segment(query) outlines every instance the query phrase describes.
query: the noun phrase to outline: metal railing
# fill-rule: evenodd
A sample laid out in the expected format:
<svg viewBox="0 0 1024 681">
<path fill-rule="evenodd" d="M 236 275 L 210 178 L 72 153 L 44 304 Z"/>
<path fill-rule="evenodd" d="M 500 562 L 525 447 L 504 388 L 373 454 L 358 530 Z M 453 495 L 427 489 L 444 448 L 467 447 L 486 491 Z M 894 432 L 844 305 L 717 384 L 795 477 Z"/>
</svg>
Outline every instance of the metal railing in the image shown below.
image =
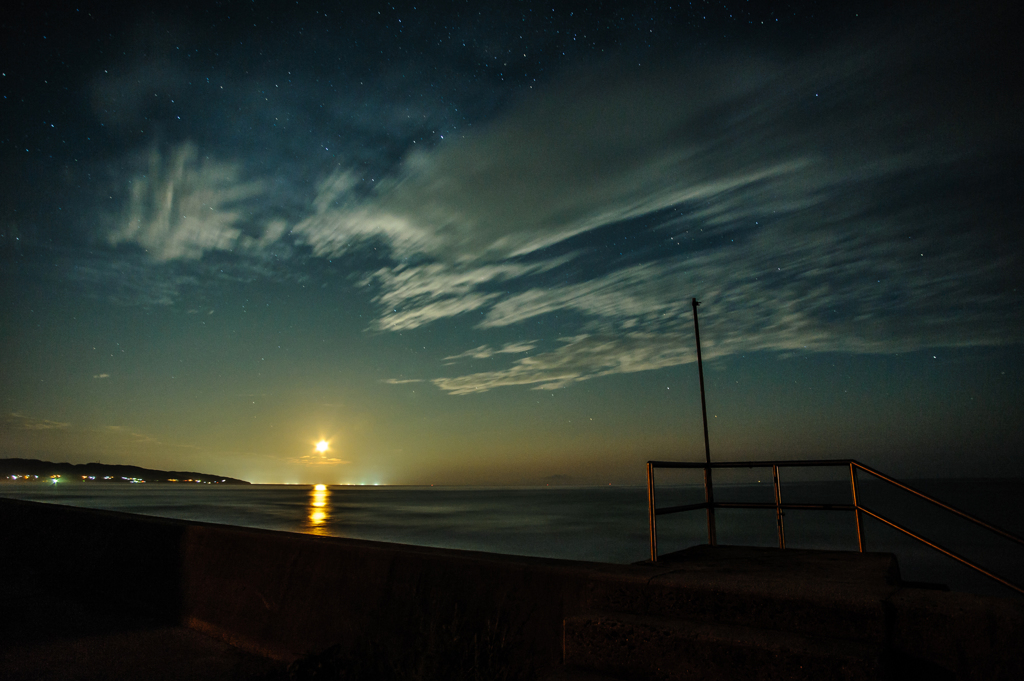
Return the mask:
<svg viewBox="0 0 1024 681">
<path fill-rule="evenodd" d="M 862 471 L 959 516 L 1004 538 L 1024 546 L 1024 539 L 927 495 L 855 460 L 849 459 L 804 460 L 704 463 L 649 461 L 647 467 L 651 553 L 652 562 L 657 561 L 657 541 L 656 516 L 702 509 L 707 511 L 709 544 L 717 545 L 714 517 L 714 510 L 720 508 L 775 509 L 779 548 L 785 549 L 784 510 L 845 510 L 854 512 L 859 552 L 865 552 L 865 541 L 863 527 L 863 515 L 869 516 L 950 557 L 1019 593 L 1024 594 L 1024 588 L 997 575 L 954 552 L 909 530 L 890 519 L 868 508 L 859 502 L 857 472 Z M 852 504 L 795 504 L 782 502 L 779 472 L 782 467 L 849 467 Z M 772 468 L 774 503 L 732 502 L 714 501 L 711 479 L 711 468 Z M 661 508 L 656 508 L 654 468 L 703 469 L 704 475 L 705 502 Z"/>
</svg>

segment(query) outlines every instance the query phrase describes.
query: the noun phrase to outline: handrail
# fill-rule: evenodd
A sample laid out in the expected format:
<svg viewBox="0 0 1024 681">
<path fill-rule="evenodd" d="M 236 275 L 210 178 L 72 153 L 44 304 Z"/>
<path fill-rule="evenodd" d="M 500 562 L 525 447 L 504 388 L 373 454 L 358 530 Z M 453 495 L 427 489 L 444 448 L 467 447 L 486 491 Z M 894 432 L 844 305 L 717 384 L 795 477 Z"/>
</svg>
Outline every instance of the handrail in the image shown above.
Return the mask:
<svg viewBox="0 0 1024 681">
<path fill-rule="evenodd" d="M 657 543 L 656 516 L 702 509 L 708 509 L 709 525 L 712 521 L 714 508 L 775 509 L 780 549 L 785 547 L 783 510 L 851 510 L 855 513 L 859 552 L 865 552 L 865 542 L 862 524 L 863 513 L 950 557 L 1019 593 L 1024 594 L 1024 588 L 1009 581 L 972 562 L 952 551 L 911 531 L 861 504 L 858 495 L 857 471 L 862 471 L 942 508 L 1019 545 L 1024 546 L 1024 539 L 921 492 L 853 459 L 819 459 L 815 460 L 794 460 L 703 463 L 687 462 L 647 461 L 647 468 L 651 554 L 651 562 L 657 562 Z M 850 468 L 852 504 L 787 504 L 782 502 L 779 467 L 824 467 L 841 466 Z M 774 503 L 742 502 L 715 502 L 712 494 L 710 468 L 770 468 L 773 474 Z M 704 469 L 705 502 L 661 508 L 656 508 L 654 468 Z M 709 535 L 714 531 L 709 527 Z"/>
<path fill-rule="evenodd" d="M 1024 540 L 998 527 L 981 520 L 945 503 L 926 495 L 867 466 L 852 460 L 851 464 L 862 470 L 932 503 L 940 507 L 1021 545 L 1024 546 Z"/>
</svg>

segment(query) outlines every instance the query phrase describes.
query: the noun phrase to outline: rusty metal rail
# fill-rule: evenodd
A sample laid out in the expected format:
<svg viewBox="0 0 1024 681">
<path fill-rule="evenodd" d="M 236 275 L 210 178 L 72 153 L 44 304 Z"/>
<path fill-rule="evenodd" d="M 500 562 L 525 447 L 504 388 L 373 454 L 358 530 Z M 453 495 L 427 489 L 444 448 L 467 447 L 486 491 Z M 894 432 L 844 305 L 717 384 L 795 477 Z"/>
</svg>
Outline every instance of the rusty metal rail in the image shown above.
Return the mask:
<svg viewBox="0 0 1024 681">
<path fill-rule="evenodd" d="M 817 460 L 786 460 L 776 461 L 701 463 L 656 461 L 647 461 L 651 561 L 658 561 L 656 519 L 660 515 L 703 509 L 707 510 L 709 542 L 715 544 L 714 508 L 775 509 L 779 548 L 786 548 L 783 510 L 842 510 L 854 512 L 857 532 L 858 551 L 866 551 L 862 516 L 867 515 L 975 570 L 1019 593 L 1024 594 L 1024 587 L 1011 582 L 974 563 L 957 553 L 919 535 L 863 505 L 859 500 L 857 472 L 862 471 L 975 524 L 1024 547 L 1024 539 L 921 492 L 855 460 L 849 459 L 821 459 Z M 782 502 L 779 468 L 802 468 L 825 467 L 845 467 L 849 468 L 852 504 L 790 504 Z M 714 468 L 772 468 L 774 503 L 722 502 L 714 501 L 711 472 Z M 700 469 L 704 471 L 705 502 L 660 508 L 655 505 L 655 468 Z"/>
</svg>

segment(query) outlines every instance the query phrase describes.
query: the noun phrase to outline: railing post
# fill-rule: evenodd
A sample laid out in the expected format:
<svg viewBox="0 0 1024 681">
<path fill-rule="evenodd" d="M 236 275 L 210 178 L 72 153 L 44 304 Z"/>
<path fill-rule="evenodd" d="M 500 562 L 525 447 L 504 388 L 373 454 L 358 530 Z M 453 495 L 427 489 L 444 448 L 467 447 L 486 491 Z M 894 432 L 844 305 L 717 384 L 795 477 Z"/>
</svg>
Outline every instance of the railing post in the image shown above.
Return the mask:
<svg viewBox="0 0 1024 681">
<path fill-rule="evenodd" d="M 704 477 L 705 499 L 707 506 L 706 512 L 707 516 L 708 538 L 710 546 L 716 546 L 716 530 L 714 508 L 713 490 L 710 465 L 704 468 Z"/>
<path fill-rule="evenodd" d="M 772 467 L 774 493 L 779 543 L 779 549 L 786 549 L 785 540 L 783 514 L 781 507 L 781 495 L 778 465 L 773 464 Z"/>
<path fill-rule="evenodd" d="M 858 546 L 860 552 L 865 552 L 865 542 L 863 530 L 861 510 L 858 498 L 857 476 L 856 471 L 855 464 L 852 460 L 849 465 L 851 483 L 852 497 L 855 513 L 857 534 Z"/>
<path fill-rule="evenodd" d="M 655 563 L 657 559 L 656 511 L 653 464 L 650 460 L 647 464 L 647 477 L 649 509 L 650 544 L 651 562 Z"/>
<path fill-rule="evenodd" d="M 706 461 L 706 465 L 704 469 L 705 499 L 707 506 L 707 517 L 709 544 L 713 546 L 717 545 L 711 465 L 705 395 L 697 309 L 700 303 L 695 297 L 692 299 L 697 357 L 702 404 L 702 412 Z"/>
</svg>

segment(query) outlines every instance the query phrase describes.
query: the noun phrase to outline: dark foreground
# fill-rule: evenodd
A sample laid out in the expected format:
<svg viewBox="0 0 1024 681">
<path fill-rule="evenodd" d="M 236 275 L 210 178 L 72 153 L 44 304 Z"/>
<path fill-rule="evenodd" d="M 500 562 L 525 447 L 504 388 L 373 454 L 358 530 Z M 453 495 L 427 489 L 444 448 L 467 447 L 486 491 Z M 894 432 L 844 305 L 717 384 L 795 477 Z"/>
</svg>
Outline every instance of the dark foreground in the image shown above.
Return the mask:
<svg viewBox="0 0 1024 681">
<path fill-rule="evenodd" d="M 64 681 L 119 680 L 126 681 L 195 679 L 201 681 L 225 681 L 287 678 L 285 663 L 249 653 L 186 627 L 162 622 L 143 612 L 130 610 L 112 603 L 33 582 L 30 576 L 22 575 L 20 580 L 6 581 L 0 601 L 0 677 L 6 681 Z"/>
<path fill-rule="evenodd" d="M 0 499 L 0 608 L 0 679 L 420 679 L 517 681 L 534 678 L 682 681 L 690 679 L 1024 679 L 1024 606 L 1020 602 L 924 589 L 902 583 L 894 556 L 883 554 L 697 546 L 653 564 L 616 565 L 506 556 L 264 531 Z"/>
</svg>

